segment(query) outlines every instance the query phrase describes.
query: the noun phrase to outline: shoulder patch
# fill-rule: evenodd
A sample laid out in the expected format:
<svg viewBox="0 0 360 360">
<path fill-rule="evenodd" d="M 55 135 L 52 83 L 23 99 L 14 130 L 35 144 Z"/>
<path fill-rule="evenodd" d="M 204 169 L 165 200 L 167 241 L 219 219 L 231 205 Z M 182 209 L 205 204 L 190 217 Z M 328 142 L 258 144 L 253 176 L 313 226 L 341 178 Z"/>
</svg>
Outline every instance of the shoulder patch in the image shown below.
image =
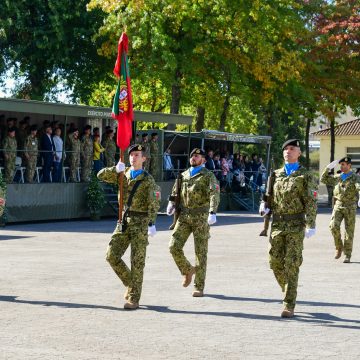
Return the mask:
<svg viewBox="0 0 360 360">
<path fill-rule="evenodd" d="M 219 191 L 220 190 L 220 186 L 218 184 L 214 183 L 212 184 L 210 184 L 210 190 Z"/>
<path fill-rule="evenodd" d="M 158 201 L 162 200 L 161 199 L 161 192 L 159 191 L 154 191 L 153 194 L 153 198 Z"/>
</svg>

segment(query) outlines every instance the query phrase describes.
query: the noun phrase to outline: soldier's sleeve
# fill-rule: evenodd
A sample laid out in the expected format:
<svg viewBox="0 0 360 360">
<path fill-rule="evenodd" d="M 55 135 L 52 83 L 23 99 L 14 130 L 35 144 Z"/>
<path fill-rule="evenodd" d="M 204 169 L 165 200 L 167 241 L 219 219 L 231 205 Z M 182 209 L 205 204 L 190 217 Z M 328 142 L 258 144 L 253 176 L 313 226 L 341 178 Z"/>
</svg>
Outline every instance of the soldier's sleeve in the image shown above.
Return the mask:
<svg viewBox="0 0 360 360">
<path fill-rule="evenodd" d="M 304 192 L 304 199 L 305 217 L 306 227 L 311 229 L 315 228 L 316 223 L 317 207 L 317 192 L 318 186 L 313 176 L 309 172 L 306 176 L 306 180 Z"/>
<path fill-rule="evenodd" d="M 209 175 L 210 179 L 209 183 L 210 193 L 210 207 L 209 211 L 212 211 L 216 213 L 220 202 L 220 187 L 218 181 L 212 172 L 210 172 Z"/>
<path fill-rule="evenodd" d="M 325 168 L 323 172 L 322 173 L 320 180 L 323 184 L 331 186 L 335 186 L 337 182 L 337 179 L 329 174 L 329 169 Z"/>
<path fill-rule="evenodd" d="M 360 176 L 357 176 L 356 178 L 356 182 L 355 184 L 356 188 L 359 193 L 359 198 L 360 196 Z"/>
<path fill-rule="evenodd" d="M 116 167 L 114 166 L 112 167 L 104 168 L 98 172 L 97 176 L 99 180 L 109 183 L 117 184 L 119 175 L 116 171 Z"/>
<path fill-rule="evenodd" d="M 176 201 L 177 193 L 177 187 L 178 177 L 175 181 L 173 186 L 172 191 L 169 197 L 169 201 L 173 201 L 174 202 Z"/>
<path fill-rule="evenodd" d="M 149 221 L 153 223 L 155 223 L 157 215 L 157 213 L 160 207 L 161 195 L 161 190 L 159 186 L 155 183 L 154 179 L 150 179 L 149 194 L 149 204 L 148 209 Z"/>
</svg>

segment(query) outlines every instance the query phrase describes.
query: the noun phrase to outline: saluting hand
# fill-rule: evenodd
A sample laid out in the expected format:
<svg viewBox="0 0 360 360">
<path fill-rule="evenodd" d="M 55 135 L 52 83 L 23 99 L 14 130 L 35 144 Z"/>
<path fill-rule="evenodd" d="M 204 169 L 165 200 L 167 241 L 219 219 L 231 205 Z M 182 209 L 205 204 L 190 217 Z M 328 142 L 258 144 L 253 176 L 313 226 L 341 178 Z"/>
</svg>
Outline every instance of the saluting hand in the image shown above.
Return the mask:
<svg viewBox="0 0 360 360">
<path fill-rule="evenodd" d="M 335 160 L 333 161 L 329 164 L 325 167 L 330 170 L 335 168 L 338 163 L 338 160 Z"/>
</svg>

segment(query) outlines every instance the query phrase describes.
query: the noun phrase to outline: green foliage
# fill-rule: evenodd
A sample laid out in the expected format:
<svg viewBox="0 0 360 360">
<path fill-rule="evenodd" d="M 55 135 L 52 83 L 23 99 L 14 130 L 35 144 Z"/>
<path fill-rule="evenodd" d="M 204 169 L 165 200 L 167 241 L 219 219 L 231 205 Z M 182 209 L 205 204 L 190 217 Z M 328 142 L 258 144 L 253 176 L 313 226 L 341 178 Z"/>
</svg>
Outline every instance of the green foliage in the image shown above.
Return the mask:
<svg viewBox="0 0 360 360">
<path fill-rule="evenodd" d="M 94 173 L 92 173 L 91 177 L 87 191 L 86 196 L 87 205 L 89 209 L 91 214 L 95 214 L 100 213 L 100 212 L 105 205 L 106 204 L 104 192 L 103 188 L 101 186 L 100 182 Z"/>
</svg>

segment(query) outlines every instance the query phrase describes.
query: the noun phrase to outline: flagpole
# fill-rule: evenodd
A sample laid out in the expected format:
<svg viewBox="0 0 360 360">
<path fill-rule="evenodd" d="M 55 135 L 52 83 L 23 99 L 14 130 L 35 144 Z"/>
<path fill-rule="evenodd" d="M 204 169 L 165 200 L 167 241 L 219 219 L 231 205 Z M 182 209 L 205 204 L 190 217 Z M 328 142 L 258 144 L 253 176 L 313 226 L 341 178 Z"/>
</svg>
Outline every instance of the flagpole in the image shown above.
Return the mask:
<svg viewBox="0 0 360 360">
<path fill-rule="evenodd" d="M 124 172 L 120 172 L 119 174 L 118 181 L 119 189 L 119 193 L 120 195 L 118 200 L 119 206 L 118 216 L 119 220 L 119 223 L 122 227 L 122 220 L 123 202 L 123 186 Z M 123 162 L 124 162 L 124 152 L 121 148 L 120 150 L 120 161 Z"/>
</svg>

